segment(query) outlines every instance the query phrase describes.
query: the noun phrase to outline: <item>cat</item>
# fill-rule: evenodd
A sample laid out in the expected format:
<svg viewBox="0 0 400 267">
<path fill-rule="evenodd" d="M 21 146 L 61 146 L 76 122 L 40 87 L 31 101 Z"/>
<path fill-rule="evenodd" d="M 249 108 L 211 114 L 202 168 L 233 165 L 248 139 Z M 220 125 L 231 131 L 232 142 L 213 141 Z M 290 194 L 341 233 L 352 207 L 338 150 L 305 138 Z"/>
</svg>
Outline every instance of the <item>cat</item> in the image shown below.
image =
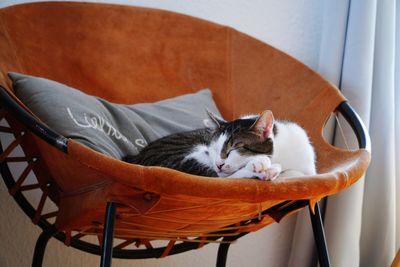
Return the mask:
<svg viewBox="0 0 400 267">
<path fill-rule="evenodd" d="M 271 111 L 267 110 L 258 115 L 245 116 L 229 122 L 209 113 L 209 119 L 204 120 L 205 128 L 195 130 L 188 132 L 173 134 L 159 139 L 146 146 L 137 156 L 128 156 L 123 159 L 131 163 L 149 166 L 163 166 L 196 175 L 215 177 L 238 178 L 257 178 L 263 180 L 273 180 L 278 177 L 282 170 L 280 160 L 286 161 L 283 166 L 288 167 L 287 171 L 293 170 L 308 174 L 313 173 L 311 165 L 315 168 L 313 150 L 303 129 L 294 123 L 275 121 Z M 293 155 L 292 151 L 297 153 L 297 161 L 288 155 Z M 282 137 L 292 139 L 288 141 L 289 145 L 285 144 Z M 305 149 L 306 157 L 303 157 L 301 149 Z M 292 130 L 294 137 L 290 136 Z"/>
</svg>

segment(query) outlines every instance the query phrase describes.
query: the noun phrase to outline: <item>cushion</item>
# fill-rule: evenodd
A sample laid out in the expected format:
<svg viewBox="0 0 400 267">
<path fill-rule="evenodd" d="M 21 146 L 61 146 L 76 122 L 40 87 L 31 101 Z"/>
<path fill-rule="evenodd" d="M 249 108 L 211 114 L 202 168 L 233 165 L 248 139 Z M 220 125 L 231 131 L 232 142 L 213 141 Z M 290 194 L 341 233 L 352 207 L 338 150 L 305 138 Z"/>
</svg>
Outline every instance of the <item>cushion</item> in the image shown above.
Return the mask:
<svg viewBox="0 0 400 267">
<path fill-rule="evenodd" d="M 204 89 L 195 93 L 183 95 L 153 103 L 148 103 L 128 105 L 115 104 L 94 96 L 88 95 L 80 91 L 57 82 L 42 78 L 11 72 L 9 76 L 13 83 L 13 88 L 17 97 L 37 116 L 46 124 L 61 135 L 75 140 L 97 151 L 119 159 L 127 155 L 136 155 L 147 143 L 166 135 L 204 127 L 203 121 L 207 116 L 207 109 L 216 114 L 220 114 L 212 98 L 212 92 L 208 89 Z"/>
</svg>

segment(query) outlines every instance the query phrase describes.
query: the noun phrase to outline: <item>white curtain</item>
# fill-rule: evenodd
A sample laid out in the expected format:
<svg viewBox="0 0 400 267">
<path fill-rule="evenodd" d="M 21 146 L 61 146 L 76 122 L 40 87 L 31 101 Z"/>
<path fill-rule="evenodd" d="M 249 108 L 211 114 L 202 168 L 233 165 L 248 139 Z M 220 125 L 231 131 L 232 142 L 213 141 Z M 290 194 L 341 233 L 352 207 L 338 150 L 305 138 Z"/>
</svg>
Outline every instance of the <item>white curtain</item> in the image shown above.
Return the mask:
<svg viewBox="0 0 400 267">
<path fill-rule="evenodd" d="M 337 84 L 355 109 L 360 115 L 370 132 L 372 144 L 372 161 L 365 177 L 347 190 L 328 199 L 326 207 L 325 220 L 326 235 L 332 266 L 390 266 L 400 244 L 400 82 L 400 4 L 393 0 L 342 0 L 340 1 L 326 1 L 325 7 L 323 36 L 321 46 L 319 72 L 328 79 Z M 351 137 L 350 129 L 344 127 L 343 131 L 350 147 L 354 146 L 356 140 Z M 336 141 L 337 145 L 343 146 L 344 142 L 338 131 Z"/>
</svg>

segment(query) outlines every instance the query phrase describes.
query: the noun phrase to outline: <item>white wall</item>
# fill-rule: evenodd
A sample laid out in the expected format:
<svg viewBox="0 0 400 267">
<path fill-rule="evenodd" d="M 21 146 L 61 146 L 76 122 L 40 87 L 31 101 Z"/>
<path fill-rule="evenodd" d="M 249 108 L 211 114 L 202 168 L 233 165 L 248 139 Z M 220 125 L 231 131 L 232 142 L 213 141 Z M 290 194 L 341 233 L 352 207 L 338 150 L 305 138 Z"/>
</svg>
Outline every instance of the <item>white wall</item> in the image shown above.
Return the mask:
<svg viewBox="0 0 400 267">
<path fill-rule="evenodd" d="M 120 0 L 110 1 L 101 0 L 86 2 L 107 2 L 160 8 L 187 14 L 230 26 L 264 41 L 288 53 L 314 69 L 318 68 L 324 1 L 316 0 L 277 0 L 216 0 L 212 1 L 202 0 L 191 1 L 175 0 Z M 278 223 L 243 238 L 231 247 L 228 257 L 228 266 L 287 266 L 295 220 L 295 216 Z M 39 232 L 39 227 L 34 226 L 26 217 L 8 194 L 4 184 L 0 182 L 0 266 L 4 267 L 25 266 L 30 266 L 31 259 L 35 242 Z M 199 250 L 178 255 L 159 260 L 114 260 L 112 265 L 117 267 L 128 266 L 190 266 L 195 267 L 214 266 L 217 249 L 217 245 L 209 245 Z M 58 241 L 53 239 L 49 242 L 43 266 L 98 266 L 100 258 L 64 246 Z M 41 1 L 7 0 L 1 0 L 0 7 L 27 2 L 39 2 Z"/>
</svg>

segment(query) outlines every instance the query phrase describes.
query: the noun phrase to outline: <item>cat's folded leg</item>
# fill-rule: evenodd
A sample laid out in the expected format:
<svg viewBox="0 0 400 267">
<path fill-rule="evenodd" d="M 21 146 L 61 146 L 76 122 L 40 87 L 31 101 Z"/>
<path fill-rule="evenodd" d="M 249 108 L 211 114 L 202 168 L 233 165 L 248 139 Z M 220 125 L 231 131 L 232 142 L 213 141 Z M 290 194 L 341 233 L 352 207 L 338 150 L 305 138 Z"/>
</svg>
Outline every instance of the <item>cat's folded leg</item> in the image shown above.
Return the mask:
<svg viewBox="0 0 400 267">
<path fill-rule="evenodd" d="M 264 174 L 260 173 L 256 173 L 252 171 L 245 168 L 242 168 L 237 171 L 226 178 L 255 178 L 262 179 L 263 181 Z"/>
<path fill-rule="evenodd" d="M 257 178 L 261 180 L 271 181 L 277 178 L 281 172 L 281 168 L 280 164 L 271 164 L 271 160 L 268 156 L 260 155 L 262 156 L 257 156 L 250 160 L 245 167 L 237 171 L 227 178 Z"/>
<path fill-rule="evenodd" d="M 279 176 L 281 169 L 280 165 L 278 164 L 273 164 L 271 167 L 262 171 L 256 172 L 243 168 L 237 171 L 231 175 L 226 178 L 256 178 L 261 180 L 270 181 L 271 181 L 275 179 Z"/>
<path fill-rule="evenodd" d="M 292 178 L 296 178 L 306 175 L 303 172 L 295 170 L 291 170 L 289 169 L 290 170 L 285 170 L 282 172 L 281 173 L 279 177 L 281 178 L 288 179 Z"/>
</svg>

